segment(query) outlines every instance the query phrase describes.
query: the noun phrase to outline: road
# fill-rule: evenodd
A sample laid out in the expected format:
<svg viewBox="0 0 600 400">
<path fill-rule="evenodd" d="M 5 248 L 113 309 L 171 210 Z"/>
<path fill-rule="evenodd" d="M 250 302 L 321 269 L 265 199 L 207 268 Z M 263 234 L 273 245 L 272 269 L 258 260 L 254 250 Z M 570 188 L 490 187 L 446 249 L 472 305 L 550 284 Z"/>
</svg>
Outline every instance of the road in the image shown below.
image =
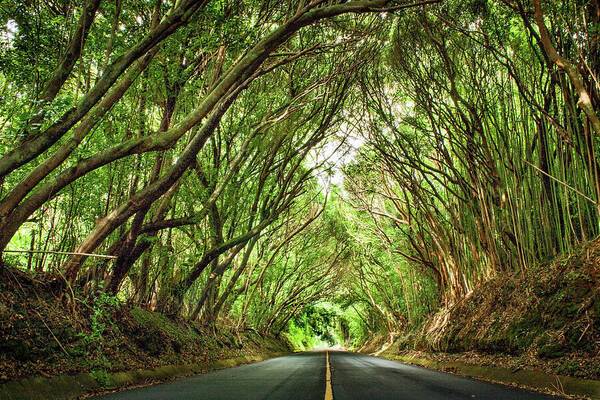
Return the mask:
<svg viewBox="0 0 600 400">
<path fill-rule="evenodd" d="M 364 355 L 344 352 L 309 352 L 271 359 L 263 362 L 226 369 L 182 379 L 169 383 L 116 393 L 96 398 L 106 400 L 149 400 L 220 399 L 265 399 L 272 400 L 306 399 L 347 400 L 351 399 L 454 400 L 462 399 L 529 400 L 556 399 L 552 397 L 470 379 Z"/>
</svg>

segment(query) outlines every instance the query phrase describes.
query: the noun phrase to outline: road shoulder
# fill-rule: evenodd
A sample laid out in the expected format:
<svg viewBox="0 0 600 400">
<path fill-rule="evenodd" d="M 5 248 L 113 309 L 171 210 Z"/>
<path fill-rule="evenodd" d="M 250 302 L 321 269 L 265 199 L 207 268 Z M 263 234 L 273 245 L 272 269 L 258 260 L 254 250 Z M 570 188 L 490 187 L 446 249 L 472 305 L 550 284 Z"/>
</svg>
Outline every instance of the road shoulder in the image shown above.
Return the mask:
<svg viewBox="0 0 600 400">
<path fill-rule="evenodd" d="M 45 399 L 68 400 L 80 398 L 89 395 L 106 393 L 141 386 L 161 383 L 179 378 L 266 360 L 272 358 L 281 356 L 287 353 L 265 353 L 265 354 L 246 356 L 217 360 L 207 364 L 171 365 L 163 366 L 151 369 L 139 369 L 120 372 L 106 373 L 101 376 L 93 373 L 84 373 L 72 376 L 64 375 L 47 378 L 41 377 L 29 378 L 11 382 L 0 385 L 0 398 L 11 400 L 41 400 Z"/>
<path fill-rule="evenodd" d="M 405 355 L 385 353 L 378 355 L 378 357 L 459 375 L 491 382 L 533 390 L 544 393 L 570 397 L 575 398 L 600 399 L 600 381 L 584 379 L 558 375 L 553 375 L 542 371 L 532 370 L 518 370 L 501 367 L 496 367 L 477 365 L 456 361 L 443 361 L 431 359 L 424 356 Z"/>
</svg>

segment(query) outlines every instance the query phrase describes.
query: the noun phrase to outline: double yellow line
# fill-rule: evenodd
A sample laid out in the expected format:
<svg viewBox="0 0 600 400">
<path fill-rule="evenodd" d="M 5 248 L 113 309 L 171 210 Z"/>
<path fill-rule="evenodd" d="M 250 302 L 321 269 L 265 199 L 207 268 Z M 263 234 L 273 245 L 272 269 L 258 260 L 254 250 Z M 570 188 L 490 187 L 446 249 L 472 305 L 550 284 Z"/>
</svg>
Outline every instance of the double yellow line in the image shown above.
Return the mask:
<svg viewBox="0 0 600 400">
<path fill-rule="evenodd" d="M 329 356 L 329 352 L 327 350 L 326 353 L 326 361 L 325 388 L 325 395 L 324 399 L 327 400 L 333 400 L 332 388 L 331 383 L 331 373 Z"/>
</svg>

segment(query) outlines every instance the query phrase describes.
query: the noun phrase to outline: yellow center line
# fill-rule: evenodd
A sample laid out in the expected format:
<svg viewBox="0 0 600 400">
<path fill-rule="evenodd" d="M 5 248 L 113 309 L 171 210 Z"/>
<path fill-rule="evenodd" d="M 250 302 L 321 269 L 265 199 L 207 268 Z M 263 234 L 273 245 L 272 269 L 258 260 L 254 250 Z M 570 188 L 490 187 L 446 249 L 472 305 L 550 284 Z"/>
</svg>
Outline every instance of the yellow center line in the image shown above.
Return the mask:
<svg viewBox="0 0 600 400">
<path fill-rule="evenodd" d="M 326 362 L 325 389 L 325 395 L 324 399 L 327 400 L 333 400 L 332 388 L 331 383 L 331 373 L 329 357 L 329 353 L 330 352 L 326 351 Z"/>
</svg>

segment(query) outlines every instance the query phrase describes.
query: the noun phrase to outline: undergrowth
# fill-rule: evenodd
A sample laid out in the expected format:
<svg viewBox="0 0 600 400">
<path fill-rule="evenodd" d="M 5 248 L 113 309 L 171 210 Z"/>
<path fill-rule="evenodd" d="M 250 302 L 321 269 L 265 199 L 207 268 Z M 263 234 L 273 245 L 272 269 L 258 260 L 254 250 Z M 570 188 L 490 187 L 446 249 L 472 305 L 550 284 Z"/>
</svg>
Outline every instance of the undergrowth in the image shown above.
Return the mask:
<svg viewBox="0 0 600 400">
<path fill-rule="evenodd" d="M 60 277 L 44 274 L 35 274 L 3 265 L 0 269 L 0 382 L 38 375 L 47 376 L 88 372 L 102 385 L 110 372 L 158 367 L 162 365 L 204 363 L 223 358 L 231 358 L 247 355 L 288 351 L 282 340 L 264 337 L 253 332 L 233 332 L 226 326 L 210 329 L 182 320 L 171 319 L 159 313 L 122 304 L 116 297 L 101 293 L 93 299 L 75 291 L 71 297 L 63 295 Z"/>
<path fill-rule="evenodd" d="M 600 240 L 595 240 L 580 247 L 577 252 L 557 259 L 551 262 L 534 266 L 521 274 L 511 275 L 499 275 L 477 288 L 464 299 L 450 307 L 441 309 L 420 328 L 407 332 L 397 343 L 400 349 L 453 353 L 461 353 L 475 351 L 483 354 L 516 357 L 530 363 L 551 366 L 554 372 L 569 375 L 595 377 L 600 377 Z"/>
</svg>

